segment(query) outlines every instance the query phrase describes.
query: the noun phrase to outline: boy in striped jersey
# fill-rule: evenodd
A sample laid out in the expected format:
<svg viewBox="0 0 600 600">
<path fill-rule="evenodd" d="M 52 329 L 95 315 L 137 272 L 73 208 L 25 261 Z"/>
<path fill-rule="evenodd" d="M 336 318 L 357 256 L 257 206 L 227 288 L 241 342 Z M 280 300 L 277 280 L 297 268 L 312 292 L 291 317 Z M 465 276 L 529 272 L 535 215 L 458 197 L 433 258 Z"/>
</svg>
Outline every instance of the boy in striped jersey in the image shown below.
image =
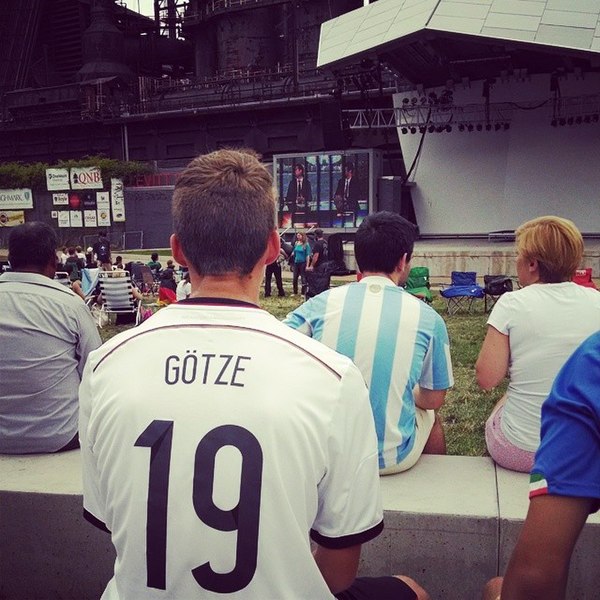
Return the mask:
<svg viewBox="0 0 600 600">
<path fill-rule="evenodd" d="M 445 440 L 441 422 L 435 412 L 444 402 L 446 390 L 453 385 L 448 336 L 444 320 L 433 309 L 398 286 L 407 280 L 416 233 L 414 226 L 397 214 L 385 211 L 369 215 L 359 226 L 355 240 L 355 256 L 363 278 L 358 282 L 329 290 L 309 300 L 286 317 L 286 324 L 348 356 L 359 368 L 368 386 L 378 439 L 380 474 L 385 475 L 407 470 L 414 465 L 422 453 L 446 454 Z"/>
<path fill-rule="evenodd" d="M 490 580 L 484 592 L 483 600 L 508 600 L 563 600 L 565 596 L 570 561 L 574 546 L 589 514 L 600 508 L 600 330 L 581 344 L 559 372 L 549 396 L 542 406 L 541 440 L 531 475 L 529 511 L 503 581 L 501 577 Z"/>
</svg>

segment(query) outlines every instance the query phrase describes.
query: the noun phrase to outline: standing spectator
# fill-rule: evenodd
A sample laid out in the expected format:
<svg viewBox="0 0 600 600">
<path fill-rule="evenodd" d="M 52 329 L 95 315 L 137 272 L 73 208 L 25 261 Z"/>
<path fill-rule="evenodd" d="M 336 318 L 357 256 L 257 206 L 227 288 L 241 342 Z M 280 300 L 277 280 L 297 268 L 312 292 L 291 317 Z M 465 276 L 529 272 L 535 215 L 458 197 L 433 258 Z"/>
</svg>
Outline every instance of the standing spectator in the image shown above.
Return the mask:
<svg viewBox="0 0 600 600">
<path fill-rule="evenodd" d="M 62 246 L 61 252 L 58 258 L 58 264 L 59 262 L 61 266 L 64 266 L 67 259 L 68 259 L 69 253 L 68 255 L 68 250 L 66 246 Z"/>
<path fill-rule="evenodd" d="M 315 236 L 316 240 L 312 249 L 312 254 L 309 265 L 306 269 L 312 270 L 316 270 L 324 265 L 328 260 L 328 245 L 324 238 L 322 229 L 318 228 L 315 231 Z"/>
<path fill-rule="evenodd" d="M 283 287 L 282 276 L 282 264 L 289 258 L 283 248 L 280 248 L 280 252 L 276 260 L 266 266 L 265 275 L 265 297 L 271 297 L 271 284 L 272 278 L 274 275 L 279 297 L 285 297 L 285 291 Z"/>
<path fill-rule="evenodd" d="M 484 593 L 484 600 L 519 600 L 564 600 L 571 556 L 576 542 L 589 514 L 600 510 L 600 331 L 585 340 L 564 365 L 557 376 L 549 396 L 542 405 L 541 428 L 541 441 L 531 474 L 529 510 L 504 578 L 495 578 L 489 582 Z"/>
<path fill-rule="evenodd" d="M 300 277 L 302 288 L 305 288 L 306 282 L 305 273 L 308 259 L 311 255 L 311 249 L 308 243 L 306 234 L 302 232 L 298 232 L 296 235 L 296 241 L 292 251 L 293 269 L 293 294 L 298 295 L 298 280 Z"/>
<path fill-rule="evenodd" d="M 95 255 L 98 266 L 104 270 L 108 271 L 112 270 L 110 242 L 106 236 L 106 231 L 103 230 L 98 233 L 98 239 L 93 246 L 93 251 Z"/>
<path fill-rule="evenodd" d="M 360 369 L 368 385 L 379 445 L 379 466 L 382 475 L 405 471 L 414 465 L 422 453 L 445 454 L 446 450 L 444 434 L 440 418 L 434 411 L 442 406 L 447 389 L 453 385 L 447 330 L 443 320 L 436 311 L 398 286 L 407 280 L 415 236 L 414 226 L 395 213 L 381 212 L 369 215 L 358 228 L 355 240 L 356 259 L 363 277 L 361 281 L 328 290 L 309 300 L 287 316 L 284 323 L 322 342 L 351 358 Z"/>
<path fill-rule="evenodd" d="M 86 260 L 86 256 L 84 252 L 83 251 L 82 246 L 78 245 L 75 247 L 77 257 L 84 261 L 84 264 Z"/>
<path fill-rule="evenodd" d="M 151 254 L 151 260 L 147 263 L 146 263 L 148 267 L 152 270 L 153 276 L 157 279 L 158 275 L 162 268 L 162 266 L 158 259 L 159 259 L 159 254 L 155 252 Z"/>
<path fill-rule="evenodd" d="M 90 313 L 83 301 L 64 285 L 54 281 L 57 238 L 52 228 L 42 222 L 30 222 L 13 228 L 9 240 L 9 258 L 13 271 L 0 275 L 0 425 L 0 452 L 14 454 L 55 452 L 77 447 L 78 391 L 81 375 L 89 352 L 99 347 L 101 342 Z"/>
<path fill-rule="evenodd" d="M 488 451 L 494 460 L 504 468 L 530 473 L 539 443 L 541 407 L 559 370 L 576 347 L 587 337 L 600 328 L 600 294 L 595 290 L 577 285 L 571 280 L 583 257 L 584 244 L 581 234 L 572 221 L 552 216 L 545 216 L 524 223 L 516 231 L 517 260 L 516 265 L 521 289 L 503 294 L 495 304 L 488 320 L 488 330 L 476 364 L 477 381 L 486 390 L 497 386 L 509 373 L 509 385 L 506 393 L 493 410 L 486 424 L 485 432 Z"/>
<path fill-rule="evenodd" d="M 363 379 L 350 360 L 289 329 L 257 305 L 265 266 L 277 258 L 280 244 L 276 225 L 272 178 L 253 155 L 227 150 L 196 158 L 178 177 L 173 198 L 174 233 L 170 240 L 174 258 L 189 267 L 193 297 L 158 311 L 137 329 L 117 335 L 89 358 L 82 386 L 80 429 L 83 467 L 84 513 L 91 522 L 111 533 L 117 556 L 115 573 L 104 594 L 104 598 L 197 599 L 224 595 L 243 599 L 312 598 L 424 599 L 429 596 L 411 580 L 392 577 L 355 579 L 361 544 L 377 536 L 383 528 L 377 472 L 376 438 Z M 147 376 L 143 388 L 136 379 L 115 376 L 138 367 L 142 355 Z M 291 378 L 312 382 L 301 394 L 288 394 Z M 312 553 L 309 535 L 317 545 Z"/>
<path fill-rule="evenodd" d="M 177 302 L 184 300 L 189 298 L 191 294 L 191 289 L 190 276 L 189 271 L 186 271 L 181 281 L 177 284 L 176 293 L 176 298 Z"/>
</svg>

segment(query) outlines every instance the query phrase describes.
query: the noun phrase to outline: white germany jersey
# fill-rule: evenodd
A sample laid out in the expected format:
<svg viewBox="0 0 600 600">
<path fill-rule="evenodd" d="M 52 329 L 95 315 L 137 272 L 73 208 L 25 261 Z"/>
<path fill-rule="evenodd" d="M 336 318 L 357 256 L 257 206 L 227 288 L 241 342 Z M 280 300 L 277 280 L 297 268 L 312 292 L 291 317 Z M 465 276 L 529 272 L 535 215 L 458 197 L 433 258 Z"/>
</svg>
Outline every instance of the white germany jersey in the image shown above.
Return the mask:
<svg viewBox="0 0 600 600">
<path fill-rule="evenodd" d="M 103 595 L 104 600 L 229 598 L 262 599 L 333 598 L 311 555 L 310 537 L 326 548 L 344 548 L 373 539 L 382 529 L 376 438 L 368 395 L 362 376 L 349 359 L 291 329 L 256 307 L 239 302 L 197 300 L 166 307 L 140 326 L 117 336 L 89 356 L 80 391 L 80 432 L 83 461 L 84 507 L 88 519 L 109 529 L 117 552 L 114 576 Z"/>
</svg>

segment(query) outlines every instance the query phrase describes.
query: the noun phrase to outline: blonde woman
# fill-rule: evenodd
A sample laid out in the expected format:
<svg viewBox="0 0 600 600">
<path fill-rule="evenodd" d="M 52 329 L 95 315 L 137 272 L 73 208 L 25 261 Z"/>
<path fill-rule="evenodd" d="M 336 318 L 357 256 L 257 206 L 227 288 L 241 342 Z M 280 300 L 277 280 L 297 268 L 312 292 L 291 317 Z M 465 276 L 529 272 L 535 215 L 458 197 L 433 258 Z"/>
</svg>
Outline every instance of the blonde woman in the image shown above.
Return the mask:
<svg viewBox="0 0 600 600">
<path fill-rule="evenodd" d="M 298 295 L 298 279 L 301 278 L 301 284 L 304 289 L 306 282 L 305 275 L 307 262 L 312 253 L 306 234 L 302 232 L 298 232 L 296 235 L 296 241 L 292 251 L 293 263 L 293 294 Z"/>
<path fill-rule="evenodd" d="M 477 380 L 481 388 L 488 390 L 497 386 L 508 373 L 509 381 L 507 392 L 496 406 L 486 424 L 486 442 L 489 454 L 501 466 L 515 471 L 530 472 L 534 456 L 539 445 L 541 407 L 549 392 L 555 376 L 577 346 L 586 338 L 600 328 L 600 292 L 574 284 L 571 280 L 583 257 L 583 237 L 572 221 L 554 216 L 545 216 L 526 222 L 516 230 L 516 268 L 521 289 L 507 293 L 499 298 L 488 320 L 488 330 L 476 364 Z"/>
</svg>

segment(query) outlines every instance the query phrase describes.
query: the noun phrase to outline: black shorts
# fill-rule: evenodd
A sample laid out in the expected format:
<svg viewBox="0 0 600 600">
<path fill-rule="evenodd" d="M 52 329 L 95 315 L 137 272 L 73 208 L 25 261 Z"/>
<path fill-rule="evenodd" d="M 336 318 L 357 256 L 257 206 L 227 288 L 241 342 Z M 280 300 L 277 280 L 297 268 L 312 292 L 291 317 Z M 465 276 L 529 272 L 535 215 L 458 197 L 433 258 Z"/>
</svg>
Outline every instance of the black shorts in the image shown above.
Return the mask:
<svg viewBox="0 0 600 600">
<path fill-rule="evenodd" d="M 416 600 L 417 596 L 415 592 L 403 581 L 395 577 L 362 577 L 355 579 L 354 583 L 349 588 L 334 596 L 339 600 Z"/>
</svg>

